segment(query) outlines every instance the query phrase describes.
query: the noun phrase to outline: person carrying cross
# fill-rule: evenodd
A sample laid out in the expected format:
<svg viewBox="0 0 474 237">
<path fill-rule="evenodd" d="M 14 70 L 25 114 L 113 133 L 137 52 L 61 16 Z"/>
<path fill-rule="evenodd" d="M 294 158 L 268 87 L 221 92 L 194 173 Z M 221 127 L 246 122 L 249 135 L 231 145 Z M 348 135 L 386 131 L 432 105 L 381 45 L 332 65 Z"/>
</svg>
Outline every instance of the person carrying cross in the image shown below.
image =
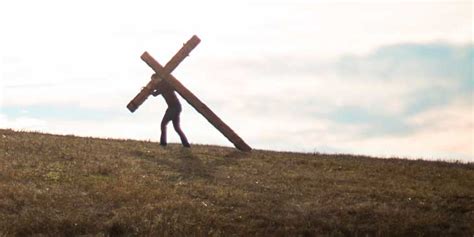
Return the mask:
<svg viewBox="0 0 474 237">
<path fill-rule="evenodd" d="M 171 120 L 174 128 L 180 137 L 183 146 L 189 148 L 190 145 L 187 139 L 180 126 L 180 115 L 182 108 L 177 96 L 173 88 L 165 82 L 157 75 L 153 74 L 151 77 L 152 80 L 156 80 L 161 81 L 152 93 L 153 96 L 155 97 L 161 94 L 165 100 L 168 106 L 161 123 L 161 129 L 160 146 L 167 146 L 167 125 Z"/>
</svg>

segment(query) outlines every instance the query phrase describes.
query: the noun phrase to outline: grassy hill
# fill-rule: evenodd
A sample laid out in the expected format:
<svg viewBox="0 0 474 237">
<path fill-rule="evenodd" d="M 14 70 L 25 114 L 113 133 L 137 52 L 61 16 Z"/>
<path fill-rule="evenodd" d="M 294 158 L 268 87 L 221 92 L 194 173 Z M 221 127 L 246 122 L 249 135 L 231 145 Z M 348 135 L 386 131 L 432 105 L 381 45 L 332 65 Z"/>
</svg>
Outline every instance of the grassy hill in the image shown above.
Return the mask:
<svg viewBox="0 0 474 237">
<path fill-rule="evenodd" d="M 435 235 L 474 236 L 474 164 L 466 164 L 395 159 L 379 159 L 359 156 L 287 153 L 257 150 L 250 153 L 243 153 L 230 148 L 200 145 L 187 149 L 173 143 L 164 149 L 156 143 L 143 141 L 100 139 L 0 130 L 0 236 L 21 236 L 35 234 L 54 236 L 90 235 L 107 236 L 135 235 L 164 236 L 244 236 L 253 235 L 276 236 L 350 235 L 367 236 L 406 235 L 430 236 Z"/>
</svg>

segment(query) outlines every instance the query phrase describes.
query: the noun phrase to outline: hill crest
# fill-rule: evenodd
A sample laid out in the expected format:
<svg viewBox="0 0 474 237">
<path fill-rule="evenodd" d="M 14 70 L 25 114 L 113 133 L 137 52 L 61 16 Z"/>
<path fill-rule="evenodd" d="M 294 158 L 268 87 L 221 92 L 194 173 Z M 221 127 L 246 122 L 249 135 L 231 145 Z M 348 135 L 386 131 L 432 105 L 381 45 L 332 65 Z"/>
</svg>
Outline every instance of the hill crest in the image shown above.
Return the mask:
<svg viewBox="0 0 474 237">
<path fill-rule="evenodd" d="M 474 165 L 470 164 L 398 159 L 378 159 L 360 156 L 291 153 L 254 150 L 249 154 L 230 148 L 195 144 L 190 150 L 174 143 L 164 148 L 153 142 L 128 140 L 100 139 L 0 130 L 0 235 L 29 235 L 34 234 L 59 235 L 194 235 L 218 236 L 275 235 L 466 235 L 474 234 L 474 190 Z"/>
</svg>

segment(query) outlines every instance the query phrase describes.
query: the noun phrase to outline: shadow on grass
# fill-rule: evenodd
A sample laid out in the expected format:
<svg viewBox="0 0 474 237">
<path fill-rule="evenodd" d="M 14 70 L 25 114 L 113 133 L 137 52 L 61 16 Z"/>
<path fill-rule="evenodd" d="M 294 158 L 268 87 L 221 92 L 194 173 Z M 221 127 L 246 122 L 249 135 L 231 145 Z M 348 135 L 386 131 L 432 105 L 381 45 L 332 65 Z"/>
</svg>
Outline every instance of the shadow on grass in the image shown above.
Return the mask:
<svg viewBox="0 0 474 237">
<path fill-rule="evenodd" d="M 199 152 L 186 148 L 171 148 L 170 151 L 172 154 L 171 156 L 165 155 L 159 155 L 152 153 L 148 153 L 138 150 L 131 151 L 130 154 L 136 158 L 143 159 L 161 166 L 165 166 L 179 174 L 179 180 L 186 179 L 190 180 L 191 179 L 199 178 L 211 180 L 215 180 L 215 171 L 221 167 L 227 167 L 235 165 L 240 159 L 249 158 L 251 153 L 248 153 L 239 151 L 223 152 L 221 155 L 213 157 L 206 156 Z"/>
<path fill-rule="evenodd" d="M 230 152 L 225 155 L 224 154 L 224 158 L 228 159 L 232 159 L 232 161 L 236 161 L 234 160 L 237 159 L 250 158 L 251 154 L 250 152 L 244 152 L 236 150 L 237 151 L 234 151 Z"/>
</svg>

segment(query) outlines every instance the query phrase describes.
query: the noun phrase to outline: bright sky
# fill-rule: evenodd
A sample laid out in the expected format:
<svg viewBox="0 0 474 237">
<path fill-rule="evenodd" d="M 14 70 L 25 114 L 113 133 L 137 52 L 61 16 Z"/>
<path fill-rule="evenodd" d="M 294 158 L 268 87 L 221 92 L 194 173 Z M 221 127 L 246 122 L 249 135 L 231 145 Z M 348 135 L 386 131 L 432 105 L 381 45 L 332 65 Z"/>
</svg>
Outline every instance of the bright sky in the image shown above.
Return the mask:
<svg viewBox="0 0 474 237">
<path fill-rule="evenodd" d="M 0 127 L 87 136 L 140 139 L 158 141 L 160 133 L 159 125 L 166 106 L 162 98 L 150 98 L 132 115 L 125 106 L 149 80 L 152 71 L 139 57 L 146 50 L 164 65 L 193 34 L 199 35 L 202 42 L 173 74 L 254 148 L 305 152 L 344 153 L 415 158 L 474 161 L 474 86 L 472 69 L 474 64 L 473 27 L 473 1 L 296 1 L 292 0 L 262 1 L 255 0 L 223 1 L 55 1 L 0 1 Z M 183 101 L 182 126 L 191 143 L 232 145 L 200 115 Z M 169 134 L 171 142 L 179 142 L 178 137 L 170 127 Z"/>
</svg>

